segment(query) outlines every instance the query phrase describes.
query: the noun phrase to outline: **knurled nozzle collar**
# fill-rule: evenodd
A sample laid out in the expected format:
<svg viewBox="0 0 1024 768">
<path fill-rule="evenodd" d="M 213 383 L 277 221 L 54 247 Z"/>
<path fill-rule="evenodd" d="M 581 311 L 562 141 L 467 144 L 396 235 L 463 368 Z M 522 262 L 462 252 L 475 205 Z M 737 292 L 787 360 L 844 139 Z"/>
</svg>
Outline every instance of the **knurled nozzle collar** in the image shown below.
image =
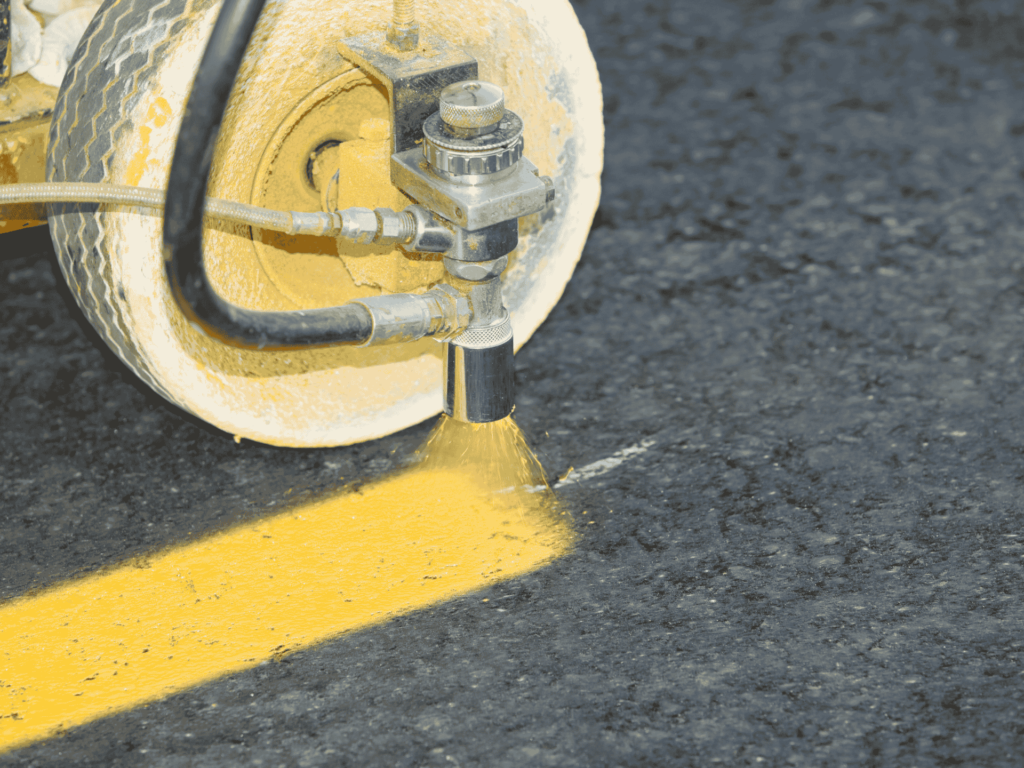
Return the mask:
<svg viewBox="0 0 1024 768">
<path fill-rule="evenodd" d="M 423 153 L 427 161 L 434 169 L 457 176 L 468 175 L 490 175 L 512 167 L 522 158 L 524 148 L 522 119 L 514 113 L 506 110 L 496 129 L 492 133 L 466 138 L 453 137 L 446 129 L 439 113 L 430 116 L 424 123 Z"/>
</svg>

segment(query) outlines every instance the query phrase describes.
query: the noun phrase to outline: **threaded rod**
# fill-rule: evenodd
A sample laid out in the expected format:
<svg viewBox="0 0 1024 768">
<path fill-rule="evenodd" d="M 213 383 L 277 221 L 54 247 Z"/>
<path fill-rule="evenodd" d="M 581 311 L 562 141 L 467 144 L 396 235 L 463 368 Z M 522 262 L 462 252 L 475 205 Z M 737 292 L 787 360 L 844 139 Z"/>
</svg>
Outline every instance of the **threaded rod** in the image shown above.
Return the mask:
<svg viewBox="0 0 1024 768">
<path fill-rule="evenodd" d="M 387 30 L 387 39 L 390 44 L 401 51 L 411 51 L 417 48 L 419 43 L 419 25 L 416 21 L 415 14 L 415 0 L 394 0 L 393 19 Z"/>
<path fill-rule="evenodd" d="M 396 27 L 411 27 L 416 24 L 415 13 L 415 0 L 394 0 L 394 6 L 393 25 Z"/>
<path fill-rule="evenodd" d="M 399 232 L 396 238 L 397 242 L 404 244 L 411 242 L 417 233 L 417 225 L 415 217 L 410 213 L 406 211 L 400 211 L 397 217 L 399 225 Z"/>
</svg>

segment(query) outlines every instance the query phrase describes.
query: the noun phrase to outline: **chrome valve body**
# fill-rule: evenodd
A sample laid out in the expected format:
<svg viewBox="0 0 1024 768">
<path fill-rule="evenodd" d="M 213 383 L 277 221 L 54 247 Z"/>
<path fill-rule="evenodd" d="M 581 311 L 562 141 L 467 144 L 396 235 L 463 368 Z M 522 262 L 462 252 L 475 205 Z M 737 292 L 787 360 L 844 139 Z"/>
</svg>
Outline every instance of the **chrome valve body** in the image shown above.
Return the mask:
<svg viewBox="0 0 1024 768">
<path fill-rule="evenodd" d="M 381 80 L 392 99 L 394 150 L 391 159 L 392 183 L 418 203 L 399 213 L 386 210 L 351 209 L 341 212 L 343 235 L 361 242 L 396 243 L 410 251 L 443 253 L 448 281 L 419 296 L 386 295 L 358 301 L 371 315 L 374 326 L 369 343 L 414 339 L 430 334 L 444 343 L 443 406 L 447 415 L 471 423 L 492 422 L 510 415 L 514 406 L 514 345 L 511 318 L 502 301 L 501 276 L 518 241 L 518 218 L 544 210 L 554 197 L 554 184 L 524 157 L 524 126 L 522 118 L 506 108 L 502 88 L 476 78 L 476 62 L 435 38 L 429 42 L 444 54 L 434 63 L 415 56 L 406 60 L 383 50 L 374 34 L 344 40 L 339 47 L 343 55 Z M 386 37 L 393 48 L 402 43 L 395 24 Z M 432 112 L 427 105 L 431 94 L 436 100 Z"/>
</svg>

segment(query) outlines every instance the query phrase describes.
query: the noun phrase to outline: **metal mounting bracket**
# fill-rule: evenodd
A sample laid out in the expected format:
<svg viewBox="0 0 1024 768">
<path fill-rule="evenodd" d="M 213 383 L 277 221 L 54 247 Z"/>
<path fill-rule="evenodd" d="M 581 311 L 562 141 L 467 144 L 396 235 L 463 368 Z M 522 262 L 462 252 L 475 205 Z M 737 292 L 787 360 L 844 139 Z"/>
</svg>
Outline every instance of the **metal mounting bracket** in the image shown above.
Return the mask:
<svg viewBox="0 0 1024 768">
<path fill-rule="evenodd" d="M 442 89 L 453 83 L 478 78 L 477 60 L 442 39 L 431 35 L 421 35 L 419 47 L 413 51 L 403 53 L 389 44 L 383 30 L 341 40 L 337 45 L 341 55 L 384 85 L 388 92 L 393 128 L 394 152 L 398 153 L 415 148 L 422 142 L 424 120 L 439 109 L 439 95 Z"/>
</svg>

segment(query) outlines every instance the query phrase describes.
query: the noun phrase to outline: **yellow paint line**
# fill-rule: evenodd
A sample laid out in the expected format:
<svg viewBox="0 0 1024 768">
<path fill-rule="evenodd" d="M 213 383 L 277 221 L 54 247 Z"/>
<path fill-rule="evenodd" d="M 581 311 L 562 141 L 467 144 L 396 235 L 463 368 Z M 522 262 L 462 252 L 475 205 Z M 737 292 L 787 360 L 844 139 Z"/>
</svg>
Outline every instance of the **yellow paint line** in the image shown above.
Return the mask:
<svg viewBox="0 0 1024 768">
<path fill-rule="evenodd" d="M 523 508 L 522 499 L 543 494 L 518 494 L 513 502 L 498 502 L 471 472 L 424 466 L 338 497 L 307 505 L 142 559 L 0 606 L 0 752 L 181 690 L 340 635 L 537 568 L 568 550 L 570 528 L 550 511 L 551 496 Z"/>
</svg>

